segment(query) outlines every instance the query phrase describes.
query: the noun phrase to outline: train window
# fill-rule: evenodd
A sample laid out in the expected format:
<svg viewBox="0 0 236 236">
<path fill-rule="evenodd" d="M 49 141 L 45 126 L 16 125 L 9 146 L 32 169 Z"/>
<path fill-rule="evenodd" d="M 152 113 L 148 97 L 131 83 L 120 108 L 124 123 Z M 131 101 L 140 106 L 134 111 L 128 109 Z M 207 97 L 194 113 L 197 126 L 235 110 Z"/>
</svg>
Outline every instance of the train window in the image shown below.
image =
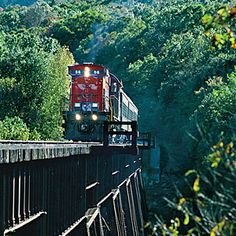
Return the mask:
<svg viewBox="0 0 236 236">
<path fill-rule="evenodd" d="M 114 83 L 112 86 L 112 92 L 116 93 L 117 91 L 117 83 Z"/>
</svg>

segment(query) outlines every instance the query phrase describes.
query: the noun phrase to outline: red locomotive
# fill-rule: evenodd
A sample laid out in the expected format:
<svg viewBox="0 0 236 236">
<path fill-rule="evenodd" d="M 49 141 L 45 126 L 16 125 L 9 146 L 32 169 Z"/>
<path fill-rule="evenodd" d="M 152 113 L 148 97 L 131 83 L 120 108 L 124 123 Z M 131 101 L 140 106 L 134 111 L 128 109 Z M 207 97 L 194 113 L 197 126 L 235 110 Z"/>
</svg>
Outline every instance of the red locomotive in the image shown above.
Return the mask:
<svg viewBox="0 0 236 236">
<path fill-rule="evenodd" d="M 70 140 L 79 141 L 101 141 L 102 139 L 103 122 L 106 120 L 119 121 L 137 121 L 138 109 L 122 89 L 122 83 L 117 77 L 110 73 L 108 69 L 102 66 L 89 63 L 85 63 L 81 64 L 77 64 L 69 67 L 69 73 L 72 78 L 70 92 L 70 99 L 69 109 L 65 115 L 65 138 Z"/>
</svg>

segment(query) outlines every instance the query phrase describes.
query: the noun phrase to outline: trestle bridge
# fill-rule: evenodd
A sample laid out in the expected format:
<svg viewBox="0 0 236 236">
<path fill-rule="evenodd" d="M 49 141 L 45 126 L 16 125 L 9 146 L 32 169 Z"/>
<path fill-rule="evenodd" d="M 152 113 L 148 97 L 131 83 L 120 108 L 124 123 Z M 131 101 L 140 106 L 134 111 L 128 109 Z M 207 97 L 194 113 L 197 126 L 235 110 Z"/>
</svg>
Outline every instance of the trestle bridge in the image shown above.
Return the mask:
<svg viewBox="0 0 236 236">
<path fill-rule="evenodd" d="M 10 235 L 39 236 L 67 235 L 88 236 L 139 236 L 144 235 L 143 227 L 146 210 L 144 191 L 141 174 L 141 156 L 138 149 L 136 140 L 130 145 L 111 145 L 105 140 L 105 146 L 98 143 L 49 142 L 30 142 L 4 141 L 0 142 L 0 236 Z"/>
</svg>

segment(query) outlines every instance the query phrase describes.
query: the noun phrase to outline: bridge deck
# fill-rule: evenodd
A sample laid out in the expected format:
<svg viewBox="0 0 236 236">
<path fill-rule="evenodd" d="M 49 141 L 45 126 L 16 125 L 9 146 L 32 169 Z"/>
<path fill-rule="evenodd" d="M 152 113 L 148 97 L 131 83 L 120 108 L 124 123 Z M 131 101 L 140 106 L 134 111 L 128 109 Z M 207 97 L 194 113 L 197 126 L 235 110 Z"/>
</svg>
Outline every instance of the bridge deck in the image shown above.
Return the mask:
<svg viewBox="0 0 236 236">
<path fill-rule="evenodd" d="M 95 145 L 99 145 L 99 143 L 84 143 L 62 142 L 48 142 L 40 141 L 42 142 L 36 141 L 0 141 L 0 164 L 7 163 L 12 163 L 26 161 L 35 160 L 48 159 L 65 157 L 74 155 L 83 154 L 90 154 L 91 151 L 91 147 Z"/>
<path fill-rule="evenodd" d="M 51 142 L 43 141 L 0 141 L 0 164 L 9 163 L 13 163 L 25 161 L 37 160 L 57 158 L 67 157 L 75 155 L 89 154 L 93 151 L 97 152 L 97 151 L 102 149 L 102 151 L 109 149 L 115 152 L 124 153 L 137 154 L 138 152 L 137 148 L 127 144 L 114 144 L 104 147 L 101 143 L 97 142 L 63 142 L 49 141 Z"/>
</svg>

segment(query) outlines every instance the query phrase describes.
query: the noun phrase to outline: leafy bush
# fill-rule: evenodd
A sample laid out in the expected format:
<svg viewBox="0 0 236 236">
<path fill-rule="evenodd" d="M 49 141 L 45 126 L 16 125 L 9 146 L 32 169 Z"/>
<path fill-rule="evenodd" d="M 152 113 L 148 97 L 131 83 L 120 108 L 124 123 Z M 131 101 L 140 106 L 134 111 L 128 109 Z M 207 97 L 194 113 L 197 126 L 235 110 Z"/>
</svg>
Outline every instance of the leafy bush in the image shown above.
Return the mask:
<svg viewBox="0 0 236 236">
<path fill-rule="evenodd" d="M 21 118 L 17 117 L 7 117 L 2 121 L 0 121 L 0 139 L 5 140 L 28 140 L 30 135 L 30 132 L 26 125 Z"/>
</svg>

